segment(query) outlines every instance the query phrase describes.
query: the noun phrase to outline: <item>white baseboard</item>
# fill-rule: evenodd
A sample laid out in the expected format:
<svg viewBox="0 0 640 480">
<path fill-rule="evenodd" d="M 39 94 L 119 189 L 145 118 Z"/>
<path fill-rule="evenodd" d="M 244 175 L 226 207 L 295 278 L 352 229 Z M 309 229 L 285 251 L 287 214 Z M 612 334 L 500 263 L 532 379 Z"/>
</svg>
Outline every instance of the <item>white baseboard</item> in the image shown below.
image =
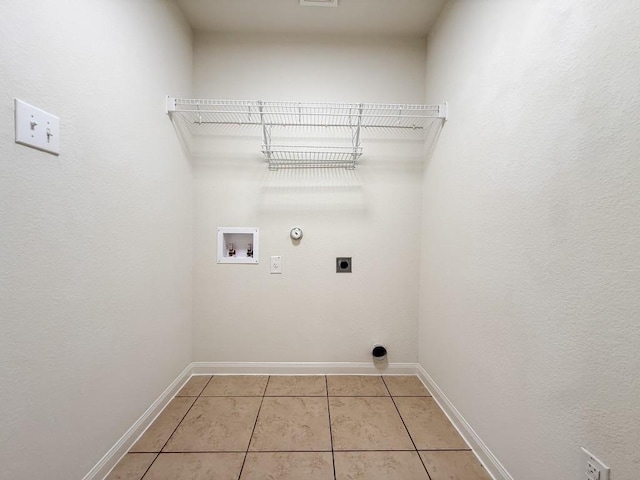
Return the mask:
<svg viewBox="0 0 640 480">
<path fill-rule="evenodd" d="M 116 443 L 85 476 L 82 480 L 103 480 L 162 411 L 179 390 L 192 375 L 257 374 L 272 375 L 349 374 L 372 375 L 386 374 L 391 375 L 416 375 L 416 363 L 385 363 L 377 364 L 362 362 L 251 362 L 195 362 L 188 365 L 178 376 Z"/>
<path fill-rule="evenodd" d="M 179 390 L 186 382 L 190 378 L 192 371 L 192 366 L 190 363 L 140 417 L 90 471 L 85 476 L 82 480 L 102 480 L 115 466 L 162 411 Z"/>
<path fill-rule="evenodd" d="M 421 365 L 417 364 L 416 368 L 418 377 L 420 378 L 432 395 L 434 399 L 458 431 L 469 445 L 475 454 L 494 480 L 512 480 L 514 479 L 482 440 L 435 382 Z"/>
<path fill-rule="evenodd" d="M 345 375 L 418 375 L 446 415 L 472 449 L 494 480 L 513 480 L 510 474 L 493 454 L 421 365 L 414 363 L 402 363 L 378 364 L 363 362 L 192 362 L 178 376 L 91 470 L 82 480 L 102 480 L 128 451 L 191 376 L 196 375 L 258 374 L 263 375 L 320 375 L 324 374 Z"/>
<path fill-rule="evenodd" d="M 193 375 L 250 374 L 275 375 L 305 375 L 342 374 L 377 375 L 381 374 L 394 375 L 416 375 L 416 363 L 386 363 L 376 364 L 370 362 L 256 362 L 193 362 Z"/>
</svg>

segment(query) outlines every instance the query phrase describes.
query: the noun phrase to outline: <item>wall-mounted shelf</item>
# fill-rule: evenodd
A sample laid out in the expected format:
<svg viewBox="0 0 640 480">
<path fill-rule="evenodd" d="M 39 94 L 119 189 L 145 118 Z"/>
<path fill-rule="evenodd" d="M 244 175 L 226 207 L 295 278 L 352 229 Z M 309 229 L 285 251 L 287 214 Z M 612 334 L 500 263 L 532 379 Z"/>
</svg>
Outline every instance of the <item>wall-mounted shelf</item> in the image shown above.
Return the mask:
<svg viewBox="0 0 640 480">
<path fill-rule="evenodd" d="M 442 123 L 447 120 L 447 105 L 422 105 L 351 103 L 318 103 L 188 99 L 167 97 L 167 111 L 171 116 L 180 117 L 185 123 L 192 134 L 203 134 L 207 127 L 224 126 L 255 126 L 261 128 L 262 138 L 262 151 L 270 168 L 313 167 L 335 167 L 354 168 L 362 154 L 361 133 L 363 129 L 408 130 L 426 134 L 435 121 Z M 272 144 L 272 131 L 274 127 L 291 127 L 337 129 L 349 131 L 348 145 L 313 146 Z"/>
</svg>

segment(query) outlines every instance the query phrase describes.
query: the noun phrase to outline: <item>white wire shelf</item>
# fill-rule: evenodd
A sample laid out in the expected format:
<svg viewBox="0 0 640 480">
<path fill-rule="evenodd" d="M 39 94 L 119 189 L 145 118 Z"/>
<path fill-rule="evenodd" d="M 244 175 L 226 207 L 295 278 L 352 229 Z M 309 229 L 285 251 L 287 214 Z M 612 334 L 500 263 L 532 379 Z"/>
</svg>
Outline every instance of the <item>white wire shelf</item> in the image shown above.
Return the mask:
<svg viewBox="0 0 640 480">
<path fill-rule="evenodd" d="M 263 145 L 262 151 L 271 169 L 304 167 L 308 168 L 313 167 L 325 168 L 334 167 L 341 167 L 350 169 L 354 169 L 362 153 L 362 147 L 358 147 L 354 148 L 350 147 L 326 146 L 275 145 Z"/>
<path fill-rule="evenodd" d="M 187 99 L 167 97 L 167 112 L 182 119 L 192 134 L 202 134 L 208 127 L 235 126 L 258 126 L 262 128 L 263 152 L 271 168 L 289 167 L 334 166 L 353 168 L 362 154 L 361 139 L 361 129 L 410 130 L 426 136 L 435 121 L 442 124 L 447 118 L 447 104 L 431 105 L 352 103 L 318 103 L 283 101 L 276 102 L 235 100 Z M 273 145 L 271 141 L 272 127 L 335 128 L 351 131 L 351 147 L 312 147 Z"/>
</svg>

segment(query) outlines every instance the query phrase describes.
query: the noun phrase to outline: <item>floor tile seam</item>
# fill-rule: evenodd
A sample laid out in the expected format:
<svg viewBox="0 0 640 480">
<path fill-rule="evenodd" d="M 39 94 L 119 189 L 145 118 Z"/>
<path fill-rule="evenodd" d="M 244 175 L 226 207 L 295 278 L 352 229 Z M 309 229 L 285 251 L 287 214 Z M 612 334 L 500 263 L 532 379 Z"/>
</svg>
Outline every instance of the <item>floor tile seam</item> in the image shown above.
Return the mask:
<svg viewBox="0 0 640 480">
<path fill-rule="evenodd" d="M 299 394 L 294 393 L 290 394 L 251 394 L 253 395 L 243 394 L 215 395 L 204 394 L 192 395 L 176 395 L 175 398 L 198 398 L 202 397 L 207 398 L 219 398 L 242 397 L 250 398 L 261 397 L 269 397 L 273 398 L 282 397 L 298 397 L 321 398 L 327 397 L 332 398 L 390 398 L 388 397 L 397 398 L 433 398 L 433 395 L 369 395 L 347 394 L 341 394 L 337 395 L 333 394 L 325 395 L 327 394 Z"/>
<path fill-rule="evenodd" d="M 191 404 L 176 426 L 171 433 L 168 438 L 160 449 L 158 453 L 158 454 L 162 452 L 169 442 L 175 433 L 186 417 L 193 407 L 197 401 L 198 397 L 196 397 Z"/>
<path fill-rule="evenodd" d="M 171 434 L 160 450 L 157 452 L 139 452 L 142 453 L 155 453 L 155 457 L 144 472 L 140 478 L 140 480 L 144 479 L 149 471 L 160 455 L 169 442 L 180 425 L 184 420 L 187 415 L 191 410 L 200 396 L 200 394 L 198 394 L 176 426 Z M 192 395 L 187 395 L 181 396 L 177 394 L 170 400 L 172 401 L 177 398 L 192 398 Z M 207 382 L 200 393 L 202 393 L 213 377 L 211 377 Z M 189 376 L 189 381 L 191 378 Z"/>
<path fill-rule="evenodd" d="M 195 404 L 200 396 L 200 394 L 195 397 L 195 398 L 192 403 L 180 420 L 172 432 L 159 451 L 155 452 L 144 452 L 145 453 L 157 453 L 156 457 L 153 462 L 158 458 L 159 454 L 163 452 L 164 449 L 175 433 L 188 414 Z M 177 398 L 194 398 L 193 396 L 180 396 L 176 394 L 167 405 L 168 406 L 170 402 Z M 212 375 L 205 385 L 202 390 L 203 391 L 209 383 L 213 377 Z M 146 471 L 145 474 L 146 476 Z"/>
<path fill-rule="evenodd" d="M 140 478 L 140 480 L 144 480 L 144 478 L 147 474 L 153 465 L 160 455 L 160 452 L 152 452 L 157 454 L 156 455 L 156 456 L 147 468 L 144 473 Z"/>
<path fill-rule="evenodd" d="M 283 397 L 297 397 L 320 398 L 324 398 L 328 396 L 330 398 L 343 398 L 347 397 L 352 398 L 388 398 L 392 395 L 355 395 L 351 394 L 337 395 L 315 394 L 297 394 L 267 394 L 241 395 L 235 394 L 223 395 L 208 395 L 204 394 L 194 395 L 176 395 L 176 398 L 218 398 L 241 397 L 253 398 L 260 397 L 268 397 L 272 398 Z M 432 395 L 395 395 L 395 397 L 410 398 L 432 398 Z"/>
<path fill-rule="evenodd" d="M 227 454 L 282 453 L 332 453 L 332 450 L 247 450 L 184 450 L 153 452 L 130 452 L 131 455 L 148 454 L 162 455 L 183 454 Z M 400 448 L 396 449 L 388 448 L 387 449 L 381 448 L 370 449 L 362 448 L 359 449 L 350 448 L 346 449 L 334 449 L 333 453 L 339 453 L 360 452 L 364 453 L 369 452 L 412 452 L 417 451 L 414 449 Z M 473 450 L 465 449 L 421 449 L 416 452 L 470 452 Z"/>
<path fill-rule="evenodd" d="M 170 451 L 156 452 L 160 455 L 191 454 L 212 454 L 216 453 L 225 454 L 237 454 L 241 453 L 244 454 L 246 450 L 178 450 L 174 451 Z M 146 452 L 149 453 L 156 453 L 154 452 Z"/>
<path fill-rule="evenodd" d="M 432 395 L 427 394 L 425 395 L 391 395 L 392 397 L 397 398 L 433 398 Z"/>
<path fill-rule="evenodd" d="M 235 397 L 252 398 L 261 398 L 265 396 L 264 394 L 255 394 L 253 395 L 199 395 L 198 398 L 231 398 Z"/>
<path fill-rule="evenodd" d="M 242 478 L 242 474 L 250 448 L 253 437 L 257 424 L 260 413 L 265 397 L 266 390 L 268 386 L 271 375 L 267 376 L 267 381 L 264 388 L 257 414 L 255 419 L 254 424 L 245 452 L 243 461 L 240 470 L 238 474 L 238 478 Z"/>
<path fill-rule="evenodd" d="M 213 379 L 213 375 L 211 375 L 206 383 L 201 390 L 198 395 L 198 399 L 200 397 L 211 382 Z"/>
<path fill-rule="evenodd" d="M 328 395 L 328 397 L 333 398 L 342 398 L 346 397 L 357 398 L 388 398 L 391 396 L 389 395 L 352 395 L 345 394 L 343 395 Z"/>
<path fill-rule="evenodd" d="M 392 447 L 384 448 L 380 448 L 380 447 L 368 449 L 369 448 L 358 448 L 350 447 L 345 449 L 337 448 L 333 451 L 336 453 L 349 452 L 377 452 L 375 451 L 382 452 L 419 452 L 414 448 L 390 448 Z"/>
<path fill-rule="evenodd" d="M 399 410 L 394 398 L 391 394 L 390 390 L 383 376 L 382 381 L 389 392 L 392 402 L 398 414 L 409 437 L 414 447 L 416 453 L 424 469 L 427 474 L 428 479 L 431 480 L 431 477 L 427 468 L 421 456 L 420 455 L 414 440 L 410 433 L 408 428 Z"/>
<path fill-rule="evenodd" d="M 468 449 L 452 448 L 430 448 L 432 449 L 427 448 L 425 449 L 419 449 L 418 452 L 472 452 L 473 450 L 469 448 Z"/>
<path fill-rule="evenodd" d="M 365 453 L 369 452 L 373 453 L 380 452 L 416 452 L 416 449 L 386 449 L 378 448 L 376 449 L 341 449 L 335 450 L 335 453 Z"/>
<path fill-rule="evenodd" d="M 276 398 L 283 397 L 281 398 L 291 397 L 295 397 L 316 398 L 324 398 L 327 396 L 324 394 L 275 394 L 276 395 L 272 394 L 268 395 L 264 395 L 265 397 L 272 398 Z"/>
<path fill-rule="evenodd" d="M 202 389 L 201 393 L 196 396 L 189 408 L 182 418 L 178 423 L 167 440 L 163 445 L 158 452 L 148 452 L 151 453 L 157 453 L 156 458 L 154 459 L 154 463 L 162 452 L 188 414 L 195 404 L 202 393 L 213 377 L 210 378 Z M 176 394 L 172 400 L 179 398 L 194 398 L 194 396 L 179 396 Z"/>
<path fill-rule="evenodd" d="M 333 472 L 333 476 L 334 480 L 338 480 L 337 479 L 335 464 L 335 458 L 333 441 L 333 437 L 331 421 L 330 405 L 329 396 L 328 379 L 326 375 L 324 376 L 325 380 L 326 396 L 327 407 L 329 426 L 330 441 L 331 449 L 331 453 Z"/>
<path fill-rule="evenodd" d="M 185 394 L 181 394 L 182 388 L 174 397 L 174 398 L 195 397 L 199 397 L 209 384 L 214 376 L 210 376 L 210 377 L 202 388 L 198 394 L 193 395 Z M 193 374 L 185 384 L 189 382 L 194 377 Z"/>
<path fill-rule="evenodd" d="M 255 453 L 332 453 L 332 451 L 327 449 L 311 450 L 292 450 L 289 449 L 285 450 L 250 450 L 247 452 L 248 454 Z"/>
</svg>

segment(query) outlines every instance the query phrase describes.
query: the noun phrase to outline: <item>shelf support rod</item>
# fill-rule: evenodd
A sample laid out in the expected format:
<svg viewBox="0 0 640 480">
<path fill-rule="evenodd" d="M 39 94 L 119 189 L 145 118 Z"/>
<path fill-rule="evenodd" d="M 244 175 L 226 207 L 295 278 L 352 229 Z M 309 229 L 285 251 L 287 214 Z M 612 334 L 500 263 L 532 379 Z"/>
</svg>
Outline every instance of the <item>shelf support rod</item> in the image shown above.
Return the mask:
<svg viewBox="0 0 640 480">
<path fill-rule="evenodd" d="M 358 107 L 356 120 L 356 125 L 354 135 L 352 139 L 353 141 L 353 153 L 352 153 L 354 164 L 358 157 L 358 152 L 360 145 L 360 136 L 362 121 L 363 105 L 361 102 Z"/>
<path fill-rule="evenodd" d="M 266 125 L 264 112 L 263 109 L 263 102 L 258 100 L 257 104 L 262 128 L 262 134 L 263 152 L 267 160 L 270 164 L 271 158 L 271 148 L 270 135 L 268 131 L 268 126 Z"/>
</svg>

